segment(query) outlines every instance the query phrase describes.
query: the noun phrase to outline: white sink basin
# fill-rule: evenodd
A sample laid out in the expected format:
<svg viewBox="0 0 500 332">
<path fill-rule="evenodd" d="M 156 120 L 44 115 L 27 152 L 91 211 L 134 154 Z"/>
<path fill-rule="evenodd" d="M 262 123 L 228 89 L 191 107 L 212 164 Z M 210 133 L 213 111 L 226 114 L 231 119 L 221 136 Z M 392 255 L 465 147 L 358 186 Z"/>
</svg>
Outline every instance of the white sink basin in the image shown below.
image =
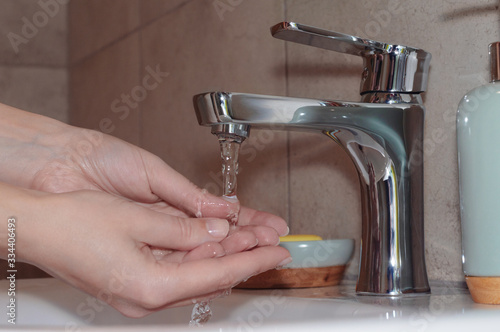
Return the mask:
<svg viewBox="0 0 500 332">
<path fill-rule="evenodd" d="M 348 284 L 343 286 L 330 288 L 288 291 L 249 291 L 235 290 L 231 296 L 214 301 L 212 305 L 213 317 L 204 327 L 193 329 L 203 331 L 359 331 L 441 331 L 445 330 L 460 331 L 497 331 L 500 324 L 500 306 L 479 305 L 472 302 L 467 290 L 434 286 L 432 295 L 423 295 L 399 298 L 360 296 L 354 295 L 354 284 Z M 55 279 L 16 280 L 16 325 L 9 324 L 8 315 L 2 314 L 0 320 L 0 329 L 7 328 L 17 331 L 49 330 L 54 331 L 129 331 L 133 330 L 148 331 L 194 331 L 187 326 L 190 319 L 192 307 L 168 309 L 141 319 L 126 318 L 112 308 L 102 304 L 91 297 Z M 9 301 L 8 290 L 9 286 L 7 280 L 1 280 L 0 285 L 0 302 L 6 312 Z M 302 298 L 295 296 L 325 296 L 329 298 Z"/>
</svg>

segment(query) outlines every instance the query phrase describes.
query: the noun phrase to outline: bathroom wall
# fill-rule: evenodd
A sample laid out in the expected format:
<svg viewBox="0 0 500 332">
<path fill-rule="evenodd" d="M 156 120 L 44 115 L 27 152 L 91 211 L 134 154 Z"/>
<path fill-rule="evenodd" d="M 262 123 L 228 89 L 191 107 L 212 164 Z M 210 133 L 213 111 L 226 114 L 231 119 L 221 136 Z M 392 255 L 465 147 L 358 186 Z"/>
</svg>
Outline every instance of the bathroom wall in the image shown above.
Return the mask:
<svg viewBox="0 0 500 332">
<path fill-rule="evenodd" d="M 0 0 L 0 102 L 26 110 L 45 115 L 64 121 L 68 120 L 67 57 L 67 7 L 63 1 L 7 0 Z"/>
<path fill-rule="evenodd" d="M 6 104 L 36 113 L 42 114 L 63 121 L 68 121 L 68 99 L 67 36 L 67 6 L 63 0 L 53 1 L 18 0 L 0 0 L 0 103 Z M 48 275 L 34 267 L 23 263 L 17 263 L 18 278 L 42 277 Z M 6 278 L 6 261 L 0 259 L 0 279 Z"/>
<path fill-rule="evenodd" d="M 358 100 L 362 59 L 271 39 L 268 28 L 279 21 L 289 20 L 391 43 L 399 43 L 422 48 L 433 54 L 428 91 L 424 97 L 427 109 L 425 132 L 425 234 L 428 273 L 432 280 L 462 282 L 460 251 L 460 232 L 454 114 L 461 96 L 470 89 L 488 80 L 487 44 L 500 39 L 498 1 L 432 0 L 415 1 L 405 0 L 309 0 L 184 0 L 72 0 L 69 11 L 71 123 L 104 131 L 138 145 L 160 156 L 173 167 L 198 185 L 220 195 L 220 178 L 217 142 L 208 129 L 197 125 L 191 101 L 193 95 L 204 91 L 221 90 L 296 96 Z M 359 185 L 354 168 L 341 149 L 321 135 L 262 131 L 255 130 L 242 148 L 239 197 L 245 205 L 279 214 L 286 219 L 294 233 L 317 233 L 326 237 L 354 237 L 359 245 L 360 227 Z M 348 270 L 348 277 L 355 278 L 359 256 L 357 252 Z"/>
</svg>

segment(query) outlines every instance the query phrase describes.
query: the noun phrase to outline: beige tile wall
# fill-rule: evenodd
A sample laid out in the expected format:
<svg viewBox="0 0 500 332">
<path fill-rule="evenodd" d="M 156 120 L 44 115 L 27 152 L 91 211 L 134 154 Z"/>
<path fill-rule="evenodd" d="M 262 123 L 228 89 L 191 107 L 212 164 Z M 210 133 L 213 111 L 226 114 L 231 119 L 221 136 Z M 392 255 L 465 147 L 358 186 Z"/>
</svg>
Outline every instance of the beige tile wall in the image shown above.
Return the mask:
<svg viewBox="0 0 500 332">
<path fill-rule="evenodd" d="M 142 20 L 141 27 L 132 31 L 128 25 L 114 26 L 116 38 L 97 48 L 90 47 L 91 43 L 79 38 L 70 43 L 70 53 L 87 54 L 82 61 L 79 55 L 72 55 L 71 84 L 72 107 L 71 122 L 76 125 L 99 129 L 103 120 L 112 123 L 114 135 L 141 146 L 158 155 L 196 184 L 220 195 L 221 186 L 219 151 L 217 141 L 208 128 L 202 128 L 197 124 L 192 102 L 192 95 L 214 89 L 232 89 L 261 93 L 286 94 L 284 44 L 268 39 L 268 26 L 284 19 L 284 9 L 282 1 L 271 2 L 262 0 L 243 3 L 236 8 L 231 7 L 227 12 L 217 12 L 210 1 L 153 1 L 140 2 L 141 8 L 134 14 Z M 288 171 L 286 133 L 260 133 L 256 131 L 242 149 L 240 186 L 246 189 L 241 191 L 240 199 L 248 205 L 287 217 L 288 210 Z M 97 10 L 98 3 L 74 0 L 70 5 L 71 31 L 78 28 L 81 38 L 94 39 L 93 29 L 82 32 L 94 19 L 91 15 L 79 15 L 80 10 L 86 13 Z M 262 27 L 262 31 L 237 27 L 250 15 L 255 18 L 254 25 Z M 108 11 L 118 11 L 121 5 L 111 2 L 101 4 Z M 85 46 L 73 47 L 78 40 Z M 263 166 L 267 172 L 259 171 Z"/>
<path fill-rule="evenodd" d="M 9 64 L 32 65 L 63 66 L 66 62 L 67 26 L 66 28 L 67 16 L 67 5 L 60 5 L 57 1 L 52 4 L 45 2 L 48 5 L 41 5 L 39 1 L 33 0 L 0 0 L 0 30 L 2 38 L 0 38 L 0 60 L 3 65 Z"/>
<path fill-rule="evenodd" d="M 140 105 L 131 104 L 137 107 L 128 107 L 126 102 L 122 102 L 123 96 L 129 96 L 133 88 L 139 85 L 139 77 L 140 73 L 139 64 L 140 60 L 139 33 L 132 33 L 117 42 L 85 59 L 72 65 L 71 70 L 70 88 L 72 92 L 70 119 L 72 123 L 80 126 L 99 130 L 126 140 L 134 144 L 139 144 L 140 126 Z M 127 108 L 126 112 L 121 110 Z"/>
<path fill-rule="evenodd" d="M 67 6 L 56 2 L 51 3 L 32 0 L 0 0 L 0 73 L 0 102 L 52 117 L 67 122 L 68 112 L 67 49 Z"/>
<path fill-rule="evenodd" d="M 68 28 L 70 32 L 69 44 L 70 50 L 69 54 L 71 63 L 74 63 L 101 50 L 106 47 L 115 42 L 138 27 L 140 23 L 139 6 L 140 0 L 71 0 L 69 7 L 69 13 Z"/>
<path fill-rule="evenodd" d="M 125 113 L 116 112 L 111 119 L 116 127 L 114 134 L 136 143 L 157 154 L 197 184 L 215 192 L 219 190 L 217 144 L 207 128 L 197 126 L 191 103 L 192 95 L 209 90 L 223 90 L 284 95 L 358 100 L 361 61 L 357 58 L 282 42 L 270 37 L 268 27 L 285 19 L 388 42 L 420 47 L 433 54 L 428 92 L 426 96 L 425 213 L 427 267 L 431 279 L 463 281 L 460 263 L 460 233 L 454 114 L 459 100 L 464 93 L 487 79 L 487 43 L 500 39 L 497 1 L 433 0 L 414 1 L 406 0 L 309 0 L 250 1 L 204 0 L 178 1 L 83 1 L 73 0 L 78 11 L 70 11 L 72 75 L 71 87 L 74 123 L 97 129 L 103 117 L 109 117 L 112 102 L 123 93 L 137 92 L 151 68 L 163 72 L 162 80 L 142 98 L 136 98 L 137 104 L 125 121 L 115 118 Z M 245 204 L 279 214 L 288 220 L 293 232 L 312 232 L 331 237 L 360 237 L 360 223 L 358 182 L 354 168 L 338 147 L 320 135 L 255 132 L 244 146 L 239 194 Z M 350 276 L 356 274 L 357 254 L 349 269 Z M 117 12 L 124 13 L 126 18 L 115 17 Z"/>
</svg>

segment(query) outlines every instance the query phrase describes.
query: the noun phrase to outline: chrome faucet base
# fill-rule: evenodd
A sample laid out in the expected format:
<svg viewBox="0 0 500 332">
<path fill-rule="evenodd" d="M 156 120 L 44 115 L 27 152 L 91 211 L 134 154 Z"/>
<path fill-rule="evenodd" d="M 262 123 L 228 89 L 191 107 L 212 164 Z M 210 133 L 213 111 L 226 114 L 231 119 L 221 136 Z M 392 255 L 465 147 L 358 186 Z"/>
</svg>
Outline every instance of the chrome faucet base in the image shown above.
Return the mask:
<svg viewBox="0 0 500 332">
<path fill-rule="evenodd" d="M 196 95 L 194 101 L 200 125 L 218 126 L 222 123 L 272 129 L 312 131 L 320 131 L 343 147 L 357 168 L 361 187 L 362 205 L 362 229 L 360 269 L 357 286 L 357 293 L 395 296 L 409 293 L 430 292 L 425 266 L 423 234 L 423 184 L 422 141 L 424 110 L 419 95 L 372 94 L 363 98 L 381 101 L 378 103 L 359 103 L 219 92 Z"/>
</svg>

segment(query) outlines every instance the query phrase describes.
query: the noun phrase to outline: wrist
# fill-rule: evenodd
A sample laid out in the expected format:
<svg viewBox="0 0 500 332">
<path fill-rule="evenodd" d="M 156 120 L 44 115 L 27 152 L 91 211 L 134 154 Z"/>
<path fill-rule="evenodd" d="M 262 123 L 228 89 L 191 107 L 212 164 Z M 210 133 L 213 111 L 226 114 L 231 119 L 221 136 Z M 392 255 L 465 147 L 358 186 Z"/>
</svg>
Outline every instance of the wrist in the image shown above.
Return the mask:
<svg viewBox="0 0 500 332">
<path fill-rule="evenodd" d="M 42 237 L 36 229 L 33 229 L 34 217 L 40 214 L 38 207 L 38 197 L 42 194 L 35 191 L 28 190 L 13 186 L 4 183 L 0 183 L 0 258 L 5 259 L 14 259 L 18 261 L 26 261 L 29 255 L 30 247 L 36 246 L 36 238 L 31 238 L 35 233 L 38 238 Z"/>
<path fill-rule="evenodd" d="M 0 104 L 0 144 L 0 150 L 2 153 L 0 160 L 0 181 L 25 188 L 32 188 L 32 182 L 37 173 L 45 167 L 51 160 L 60 155 L 66 149 L 71 139 L 72 130 L 67 130 L 70 126 L 59 121 L 43 116 L 23 111 L 4 105 Z"/>
</svg>

